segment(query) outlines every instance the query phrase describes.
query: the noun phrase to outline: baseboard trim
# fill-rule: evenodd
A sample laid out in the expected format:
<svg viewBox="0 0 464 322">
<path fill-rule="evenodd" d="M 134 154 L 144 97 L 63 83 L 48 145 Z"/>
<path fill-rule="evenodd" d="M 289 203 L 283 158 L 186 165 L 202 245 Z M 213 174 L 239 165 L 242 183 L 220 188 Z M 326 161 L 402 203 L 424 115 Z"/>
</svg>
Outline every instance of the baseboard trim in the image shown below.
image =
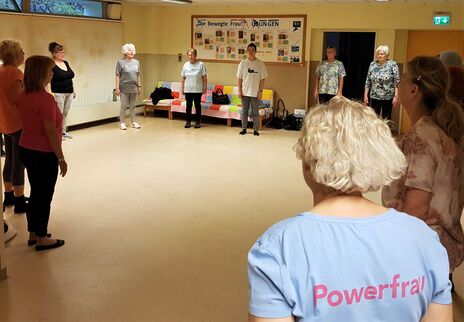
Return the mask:
<svg viewBox="0 0 464 322">
<path fill-rule="evenodd" d="M 67 130 L 70 131 L 88 128 L 91 127 L 112 123 L 119 121 L 119 117 L 110 117 L 112 118 L 107 118 L 105 119 L 88 122 L 83 123 L 79 124 L 72 125 L 67 127 Z"/>
</svg>

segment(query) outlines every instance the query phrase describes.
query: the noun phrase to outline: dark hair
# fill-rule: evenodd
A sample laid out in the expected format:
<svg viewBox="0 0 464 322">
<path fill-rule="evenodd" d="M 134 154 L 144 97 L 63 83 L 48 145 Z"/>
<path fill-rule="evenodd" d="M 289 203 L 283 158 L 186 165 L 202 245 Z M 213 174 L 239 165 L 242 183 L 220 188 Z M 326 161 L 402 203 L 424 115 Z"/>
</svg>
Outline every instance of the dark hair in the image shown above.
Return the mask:
<svg viewBox="0 0 464 322">
<path fill-rule="evenodd" d="M 63 46 L 55 42 L 51 42 L 48 47 L 48 49 L 52 54 L 60 51 L 63 51 Z"/>
<path fill-rule="evenodd" d="M 248 43 L 247 49 L 250 47 L 254 48 L 256 52 L 257 50 L 257 48 L 255 44 L 254 43 L 250 43 L 249 45 Z"/>
<path fill-rule="evenodd" d="M 442 62 L 436 57 L 432 57 L 418 56 L 408 63 L 408 71 L 411 77 L 411 81 L 418 86 L 423 98 L 423 103 L 432 113 L 432 117 L 435 123 L 451 138 L 459 144 L 464 132 L 464 114 L 460 106 L 448 97 L 450 85 L 450 78 L 447 70 Z"/>
<path fill-rule="evenodd" d="M 24 86 L 27 93 L 44 89 L 45 85 L 44 82 L 48 75 L 48 74 L 55 64 L 55 62 L 50 57 L 44 56 L 35 55 L 30 57 L 26 59 L 25 65 L 24 76 Z"/>
</svg>

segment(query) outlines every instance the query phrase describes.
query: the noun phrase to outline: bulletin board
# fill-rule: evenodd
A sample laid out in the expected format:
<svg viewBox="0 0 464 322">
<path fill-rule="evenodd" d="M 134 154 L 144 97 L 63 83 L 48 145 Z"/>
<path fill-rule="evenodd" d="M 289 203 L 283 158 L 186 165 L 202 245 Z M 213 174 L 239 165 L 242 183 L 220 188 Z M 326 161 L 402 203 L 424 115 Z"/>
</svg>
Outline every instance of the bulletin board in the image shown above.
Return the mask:
<svg viewBox="0 0 464 322">
<path fill-rule="evenodd" d="M 257 57 L 265 63 L 304 66 L 305 60 L 306 25 L 306 15 L 229 16 L 210 15 L 212 16 L 192 16 L 191 25 L 191 35 L 192 47 L 197 50 L 197 57 L 203 61 L 230 62 L 236 63 L 247 57 L 246 50 L 249 43 L 253 42 L 257 47 Z"/>
</svg>

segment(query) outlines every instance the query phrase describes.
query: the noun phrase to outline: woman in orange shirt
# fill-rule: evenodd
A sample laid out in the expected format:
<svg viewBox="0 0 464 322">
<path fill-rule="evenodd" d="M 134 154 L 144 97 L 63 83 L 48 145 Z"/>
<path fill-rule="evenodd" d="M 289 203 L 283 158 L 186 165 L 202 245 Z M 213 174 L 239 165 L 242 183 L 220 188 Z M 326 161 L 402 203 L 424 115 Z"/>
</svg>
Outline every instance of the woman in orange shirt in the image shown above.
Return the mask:
<svg viewBox="0 0 464 322">
<path fill-rule="evenodd" d="M 14 213 L 24 213 L 26 210 L 26 202 L 24 196 L 24 167 L 20 161 L 19 150 L 19 142 L 22 130 L 22 124 L 19 112 L 16 106 L 15 101 L 18 95 L 23 88 L 23 74 L 18 67 L 24 63 L 24 58 L 25 54 L 18 42 L 13 40 L 4 40 L 0 42 L 0 59 L 4 62 L 0 67 L 0 132 L 4 134 L 5 138 L 4 142 L 6 154 L 5 163 L 3 174 L 4 187 L 5 191 L 4 196 L 4 206 L 14 205 Z"/>
</svg>

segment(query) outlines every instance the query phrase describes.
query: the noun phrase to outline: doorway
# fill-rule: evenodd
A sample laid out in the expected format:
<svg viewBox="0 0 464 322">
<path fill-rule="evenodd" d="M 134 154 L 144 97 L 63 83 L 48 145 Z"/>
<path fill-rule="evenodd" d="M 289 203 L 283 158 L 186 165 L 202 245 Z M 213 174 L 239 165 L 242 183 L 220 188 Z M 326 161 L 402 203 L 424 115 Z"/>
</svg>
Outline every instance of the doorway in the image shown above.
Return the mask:
<svg viewBox="0 0 464 322">
<path fill-rule="evenodd" d="M 337 59 L 343 63 L 347 74 L 344 80 L 343 95 L 348 98 L 358 100 L 362 100 L 364 93 L 365 82 L 369 66 L 374 57 L 375 43 L 375 32 L 324 32 L 324 41 L 322 58 L 325 57 L 325 49 L 330 46 L 337 48 Z"/>
</svg>

